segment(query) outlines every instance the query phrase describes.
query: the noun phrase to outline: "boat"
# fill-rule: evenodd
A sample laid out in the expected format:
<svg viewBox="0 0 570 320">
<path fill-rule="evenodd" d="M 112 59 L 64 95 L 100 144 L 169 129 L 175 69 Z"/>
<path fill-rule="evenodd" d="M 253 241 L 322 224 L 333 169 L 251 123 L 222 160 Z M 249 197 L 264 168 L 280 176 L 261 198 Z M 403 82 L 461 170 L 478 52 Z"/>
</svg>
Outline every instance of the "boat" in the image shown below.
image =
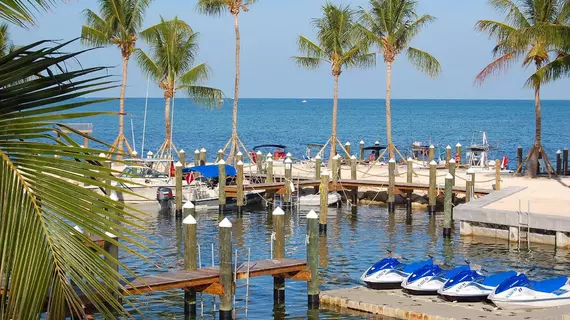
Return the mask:
<svg viewBox="0 0 570 320">
<path fill-rule="evenodd" d="M 268 153 L 272 155 L 273 160 L 281 160 L 286 158 L 287 151 L 287 146 L 278 144 L 262 144 L 264 145 L 259 145 L 252 148 L 252 151 L 249 152 L 254 162 L 257 162 L 257 151 L 261 152 L 261 154 L 266 155 Z"/>
<path fill-rule="evenodd" d="M 570 305 L 570 282 L 568 277 L 564 276 L 538 281 L 529 280 L 525 274 L 518 274 L 501 283 L 488 297 L 494 304 L 502 309 L 530 309 L 556 307 Z"/>
<path fill-rule="evenodd" d="M 467 151 L 466 156 L 467 164 L 472 168 L 488 168 L 489 166 L 488 152 L 490 149 L 487 138 L 486 132 L 482 132 L 482 143 L 475 143 L 474 140 L 475 133 L 473 136 L 471 145 L 467 147 Z"/>
<path fill-rule="evenodd" d="M 320 206 L 320 194 L 312 194 L 310 195 L 306 195 L 300 196 L 298 200 L 300 206 Z M 341 202 L 341 196 L 339 193 L 335 192 L 330 192 L 329 191 L 327 203 L 328 201 L 328 206 L 331 206 L 336 205 Z"/>
<path fill-rule="evenodd" d="M 442 269 L 438 264 L 432 264 L 430 265 L 426 265 L 414 271 L 402 282 L 402 286 L 405 291 L 412 294 L 421 295 L 426 295 L 437 294 L 438 290 L 442 287 L 447 280 L 455 276 L 462 271 L 470 270 L 469 264 L 458 266 L 450 270 Z"/>
<path fill-rule="evenodd" d="M 307 100 L 303 100 L 302 103 L 307 103 Z"/>
<path fill-rule="evenodd" d="M 379 289 L 396 289 L 401 288 L 402 283 L 411 273 L 424 266 L 433 264 L 433 260 L 431 259 L 409 263 L 401 263 L 397 257 L 388 257 L 377 262 L 367 269 L 362 275 L 360 279 L 370 288 L 378 290 Z"/>
<path fill-rule="evenodd" d="M 467 302 L 476 302 L 485 300 L 501 283 L 510 278 L 517 275 L 517 271 L 506 271 L 488 275 L 484 275 L 480 270 L 474 270 L 473 266 L 471 266 L 471 270 L 467 270 L 460 272 L 455 276 L 448 279 L 438 292 L 439 295 L 446 300 L 450 301 Z"/>
<path fill-rule="evenodd" d="M 388 146 L 382 145 L 377 141 L 375 145 L 363 148 L 364 151 L 367 152 L 369 151 L 369 154 L 367 158 L 366 158 L 370 164 L 371 163 L 378 160 L 382 151 L 388 148 L 386 147 Z M 387 155 L 383 156 L 384 161 L 385 159 Z"/>
</svg>

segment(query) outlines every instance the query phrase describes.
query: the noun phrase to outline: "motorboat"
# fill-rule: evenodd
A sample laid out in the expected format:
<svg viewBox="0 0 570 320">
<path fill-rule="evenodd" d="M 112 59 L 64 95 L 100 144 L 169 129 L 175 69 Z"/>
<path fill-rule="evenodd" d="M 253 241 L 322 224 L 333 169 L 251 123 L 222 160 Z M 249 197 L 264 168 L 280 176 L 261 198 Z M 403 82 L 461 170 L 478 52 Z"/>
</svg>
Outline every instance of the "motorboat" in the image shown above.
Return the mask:
<svg viewBox="0 0 570 320">
<path fill-rule="evenodd" d="M 502 282 L 488 297 L 494 304 L 503 309 L 530 309 L 556 307 L 570 305 L 570 282 L 568 277 L 564 276 L 538 281 L 529 280 L 525 274 L 518 274 Z"/>
<path fill-rule="evenodd" d="M 426 265 L 414 271 L 402 282 L 402 286 L 405 291 L 412 294 L 425 295 L 437 294 L 438 290 L 442 287 L 447 280 L 454 277 L 460 272 L 470 270 L 470 266 L 467 264 L 458 266 L 452 269 L 448 270 L 442 268 L 436 264 L 429 265 Z"/>
<path fill-rule="evenodd" d="M 443 298 L 450 301 L 471 302 L 483 301 L 504 281 L 512 277 L 517 275 L 517 271 L 506 271 L 488 275 L 484 275 L 480 270 L 475 270 L 471 265 L 471 269 L 460 272 L 456 275 L 448 279 L 442 287 L 438 290 L 438 294 Z"/>
<path fill-rule="evenodd" d="M 418 269 L 428 265 L 433 265 L 433 260 L 431 259 L 407 263 L 400 262 L 399 258 L 393 257 L 388 257 L 377 262 L 367 269 L 362 275 L 360 279 L 369 287 L 373 289 L 394 289 L 401 288 L 402 282 L 412 273 Z"/>
<path fill-rule="evenodd" d="M 257 152 L 260 152 L 264 155 L 268 154 L 268 153 L 272 155 L 272 160 L 282 160 L 286 158 L 287 150 L 287 146 L 278 144 L 264 144 L 262 145 L 254 146 L 250 152 L 250 155 L 255 162 L 257 162 Z"/>
<path fill-rule="evenodd" d="M 310 195 L 306 195 L 300 196 L 298 200 L 300 206 L 320 206 L 320 194 L 312 194 Z M 327 202 L 329 207 L 330 206 L 336 205 L 341 202 L 341 195 L 337 192 L 329 192 Z"/>
<path fill-rule="evenodd" d="M 384 145 L 380 145 L 380 144 L 381 143 L 377 142 L 372 146 L 370 146 L 363 148 L 364 152 L 369 152 L 368 157 L 366 158 L 369 163 L 371 163 L 380 160 L 386 160 L 386 159 L 388 155 L 384 155 L 382 159 L 379 159 L 381 154 L 385 152 L 385 151 L 388 147 Z"/>
</svg>

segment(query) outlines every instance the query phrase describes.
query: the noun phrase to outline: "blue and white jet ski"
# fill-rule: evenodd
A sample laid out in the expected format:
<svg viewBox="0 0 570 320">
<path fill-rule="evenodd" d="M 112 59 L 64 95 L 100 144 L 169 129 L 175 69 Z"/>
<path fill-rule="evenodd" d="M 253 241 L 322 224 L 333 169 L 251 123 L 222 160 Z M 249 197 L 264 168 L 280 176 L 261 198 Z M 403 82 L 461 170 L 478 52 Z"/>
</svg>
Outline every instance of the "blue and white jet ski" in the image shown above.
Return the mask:
<svg viewBox="0 0 570 320">
<path fill-rule="evenodd" d="M 449 278 L 442 287 L 438 290 L 438 294 L 445 299 L 450 301 L 473 302 L 485 300 L 501 283 L 510 278 L 517 275 L 517 272 L 513 271 L 506 271 L 486 276 L 477 270 L 473 270 L 473 266 L 471 266 L 471 270 L 462 271 L 453 277 Z"/>
<path fill-rule="evenodd" d="M 361 280 L 365 282 L 367 286 L 373 289 L 395 289 L 400 288 L 403 281 L 414 271 L 424 266 L 433 264 L 432 259 L 431 259 L 409 263 L 403 263 L 398 260 L 398 258 L 386 258 L 377 262 L 365 271 L 361 277 Z"/>
<path fill-rule="evenodd" d="M 470 270 L 469 265 L 464 265 L 458 266 L 450 270 L 442 269 L 438 264 L 433 264 L 431 265 L 427 265 L 420 268 L 413 272 L 402 284 L 403 289 L 411 294 L 424 295 L 437 294 L 438 290 L 442 287 L 447 280 L 455 276 L 460 272 Z"/>
<path fill-rule="evenodd" d="M 530 280 L 523 274 L 519 274 L 508 279 L 500 284 L 488 297 L 494 304 L 503 309 L 526 309 L 554 307 L 570 305 L 570 283 L 569 278 L 564 276 L 540 281 L 534 281 Z"/>
</svg>

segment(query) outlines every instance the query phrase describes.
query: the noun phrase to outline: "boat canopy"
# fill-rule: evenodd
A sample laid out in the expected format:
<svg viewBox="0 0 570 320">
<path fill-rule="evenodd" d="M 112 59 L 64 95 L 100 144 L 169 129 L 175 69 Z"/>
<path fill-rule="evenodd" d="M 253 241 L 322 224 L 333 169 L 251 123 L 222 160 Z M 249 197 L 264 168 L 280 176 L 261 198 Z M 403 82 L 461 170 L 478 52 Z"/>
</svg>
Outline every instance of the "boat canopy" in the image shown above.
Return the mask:
<svg viewBox="0 0 570 320">
<path fill-rule="evenodd" d="M 387 149 L 387 146 L 377 145 L 373 145 L 375 146 L 371 146 L 363 148 L 363 150 L 373 150 L 377 151 Z"/>
<path fill-rule="evenodd" d="M 203 177 L 208 178 L 216 178 L 219 176 L 218 165 L 201 165 L 203 166 L 187 167 L 182 169 L 184 175 L 191 172 L 196 172 L 200 173 Z M 225 164 L 226 174 L 227 177 L 238 175 L 236 170 L 233 166 Z"/>
<path fill-rule="evenodd" d="M 259 149 L 268 148 L 275 148 L 286 149 L 287 147 L 283 145 L 273 144 L 263 144 L 265 145 L 260 145 L 253 147 L 253 150 L 256 151 Z"/>
</svg>

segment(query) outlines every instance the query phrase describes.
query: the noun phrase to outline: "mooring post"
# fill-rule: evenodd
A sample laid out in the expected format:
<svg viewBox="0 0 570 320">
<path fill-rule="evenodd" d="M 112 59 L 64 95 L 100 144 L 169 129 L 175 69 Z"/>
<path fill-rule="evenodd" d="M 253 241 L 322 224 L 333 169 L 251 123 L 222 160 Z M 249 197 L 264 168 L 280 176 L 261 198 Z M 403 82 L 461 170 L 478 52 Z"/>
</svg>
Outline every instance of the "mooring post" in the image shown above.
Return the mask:
<svg viewBox="0 0 570 320">
<path fill-rule="evenodd" d="M 237 212 L 239 216 L 243 213 L 244 199 L 244 193 L 243 186 L 244 176 L 243 169 L 244 171 L 244 166 L 243 161 L 239 160 L 236 165 L 236 171 L 237 175 L 236 179 L 237 189 Z"/>
<path fill-rule="evenodd" d="M 389 161 L 388 166 L 389 176 L 388 197 L 387 203 L 388 207 L 388 212 L 390 213 L 394 213 L 395 211 L 395 197 L 394 193 L 395 185 L 395 169 L 396 163 L 395 159 L 391 158 Z"/>
<path fill-rule="evenodd" d="M 319 232 L 326 234 L 327 230 L 328 201 L 329 185 L 329 181 L 330 177 L 328 173 L 323 173 L 325 174 L 321 174 L 320 195 L 320 204 L 319 227 Z"/>
<path fill-rule="evenodd" d="M 186 154 L 184 150 L 182 148 L 179 152 L 179 161 L 182 165 L 184 167 L 186 166 L 186 162 L 185 157 L 186 159 Z"/>
<path fill-rule="evenodd" d="M 267 153 L 266 166 L 266 178 L 265 182 L 268 183 L 272 183 L 274 182 L 273 175 L 273 161 L 271 153 Z M 270 213 L 273 209 L 274 197 L 274 193 L 272 192 L 266 192 L 267 209 L 268 209 Z"/>
<path fill-rule="evenodd" d="M 521 172 L 522 170 L 523 152 L 523 150 L 522 145 L 521 147 L 520 144 L 517 148 L 517 168 L 521 168 Z"/>
<path fill-rule="evenodd" d="M 351 146 L 350 142 L 347 141 L 345 144 L 345 148 L 346 152 L 345 159 L 350 159 L 351 155 Z"/>
<path fill-rule="evenodd" d="M 261 152 L 262 151 L 257 151 L 256 154 L 256 159 L 257 170 L 257 174 L 262 174 L 263 172 L 263 156 Z"/>
<path fill-rule="evenodd" d="M 147 154 L 147 159 L 152 159 L 154 154 L 153 153 L 152 151 L 148 151 Z"/>
<path fill-rule="evenodd" d="M 217 153 L 216 163 L 217 163 L 221 160 L 223 159 L 224 155 L 224 153 L 222 149 L 219 149 Z"/>
<path fill-rule="evenodd" d="M 412 183 L 413 177 L 413 161 L 411 157 L 410 156 L 407 160 L 407 173 L 406 171 L 407 177 L 407 183 Z M 411 214 L 412 206 L 412 197 L 413 189 L 412 191 L 411 189 L 407 191 L 406 202 L 407 200 L 407 212 Z"/>
<path fill-rule="evenodd" d="M 226 181 L 226 165 L 224 160 L 223 159 L 219 161 L 218 162 L 218 172 L 219 180 L 218 184 L 219 192 L 219 214 L 221 214 L 225 211 L 226 201 L 226 195 L 225 191 Z"/>
<path fill-rule="evenodd" d="M 449 168 L 449 163 L 452 157 L 451 156 L 451 147 L 452 146 L 448 145 L 446 147 L 446 157 L 445 164 L 446 168 Z"/>
<path fill-rule="evenodd" d="M 188 214 L 183 221 L 185 230 L 184 237 L 184 271 L 193 271 L 197 269 L 196 253 L 197 239 L 197 223 L 192 214 Z M 196 291 L 192 288 L 186 288 L 184 291 L 184 312 L 185 316 L 189 315 L 194 316 L 196 315 Z M 190 212 L 194 210 L 194 206 L 189 200 L 184 206 L 184 213 Z"/>
<path fill-rule="evenodd" d="M 197 148 L 194 152 L 194 166 L 199 166 L 200 164 L 200 152 Z"/>
<path fill-rule="evenodd" d="M 475 172 L 473 168 L 469 168 L 466 172 L 467 172 L 467 174 L 471 176 L 471 181 L 472 187 L 474 190 L 476 181 L 475 178 Z"/>
<path fill-rule="evenodd" d="M 332 160 L 332 181 L 333 185 L 336 185 L 339 178 L 339 171 L 340 157 L 337 155 L 335 155 Z"/>
<path fill-rule="evenodd" d="M 561 175 L 562 167 L 562 152 L 561 150 L 557 150 L 556 155 L 556 173 L 559 175 Z"/>
<path fill-rule="evenodd" d="M 183 167 L 181 162 L 177 162 L 175 165 L 175 192 L 176 190 L 175 199 L 175 216 L 178 217 L 182 217 L 182 202 L 183 198 L 182 189 L 182 169 Z"/>
<path fill-rule="evenodd" d="M 307 239 L 306 243 L 307 257 L 307 262 L 311 275 L 311 280 L 307 283 L 308 291 L 308 308 L 319 308 L 319 292 L 318 259 L 318 229 L 317 225 L 320 225 L 318 221 L 318 216 L 312 209 L 307 215 Z"/>
<path fill-rule="evenodd" d="M 501 190 L 501 160 L 497 159 L 496 161 L 495 159 L 495 190 Z"/>
<path fill-rule="evenodd" d="M 351 180 L 357 180 L 357 160 L 356 158 L 353 154 L 350 158 L 351 174 Z M 351 204 L 353 209 L 357 206 L 358 202 L 358 187 L 354 187 L 352 190 L 352 195 Z"/>
<path fill-rule="evenodd" d="M 453 177 L 453 181 L 452 185 L 455 186 L 456 180 L 455 181 L 456 171 L 456 161 L 454 159 L 450 159 L 449 164 L 449 172 L 452 176 Z"/>
<path fill-rule="evenodd" d="M 452 193 L 453 181 L 453 177 L 449 172 L 445 178 L 444 204 L 444 221 L 443 238 L 451 238 L 452 213 L 453 199 Z"/>
<path fill-rule="evenodd" d="M 240 161 L 244 162 L 243 161 L 243 153 L 241 151 L 238 151 L 237 155 L 236 153 L 236 163 Z"/>
<path fill-rule="evenodd" d="M 436 188 L 437 183 L 436 181 L 437 177 L 436 175 L 437 163 L 433 160 L 431 160 L 429 164 L 429 188 L 428 195 L 429 199 L 428 206 L 428 213 L 431 214 L 435 214 L 436 210 L 436 199 L 437 193 L 436 195 L 437 186 Z"/>
<path fill-rule="evenodd" d="M 200 151 L 200 165 L 205 165 L 206 163 L 207 156 L 206 152 L 207 152 L 205 148 L 201 148 Z"/>
<path fill-rule="evenodd" d="M 110 181 L 111 173 L 109 172 L 105 175 L 109 177 L 110 178 L 105 179 L 105 185 L 106 187 L 104 188 L 106 193 L 106 195 L 110 195 L 111 191 L 110 187 L 111 185 L 111 179 Z M 108 160 L 106 160 L 103 162 L 103 166 L 107 169 L 111 170 L 112 168 L 112 161 Z M 101 154 L 100 155 L 101 157 Z"/>
<path fill-rule="evenodd" d="M 104 243 L 104 247 L 103 249 L 112 257 L 114 261 L 106 257 L 105 258 L 106 263 L 117 273 L 115 277 L 119 277 L 119 262 L 118 264 L 119 256 L 119 246 L 110 241 L 105 240 Z M 115 235 L 109 232 L 105 232 L 105 235 L 117 242 L 119 241 L 118 237 Z M 120 298 L 116 296 L 114 296 L 118 299 Z"/>
<path fill-rule="evenodd" d="M 360 147 L 359 160 L 362 161 L 364 160 L 364 148 L 365 144 L 363 140 L 361 140 L 359 144 Z"/>
<path fill-rule="evenodd" d="M 431 164 L 431 161 L 434 161 L 435 157 L 435 147 L 432 145 L 429 146 L 428 160 Z"/>
<path fill-rule="evenodd" d="M 314 159 L 315 161 L 315 179 L 320 181 L 321 175 L 322 159 L 320 155 L 318 154 L 317 154 Z"/>
<path fill-rule="evenodd" d="M 285 256 L 285 241 L 284 218 L 285 213 L 279 206 L 272 212 L 273 227 L 273 231 L 275 235 L 275 238 L 273 242 L 273 259 L 283 259 Z M 274 277 L 273 295 L 274 299 L 274 303 L 279 304 L 284 303 L 285 299 L 285 278 L 281 277 Z"/>
<path fill-rule="evenodd" d="M 292 183 L 293 185 L 292 176 L 292 161 L 290 158 L 286 158 L 284 162 L 285 170 L 285 188 L 286 192 L 284 200 L 284 207 L 286 208 L 290 208 L 292 200 Z"/>
<path fill-rule="evenodd" d="M 562 170 L 564 173 L 564 175 L 567 175 L 568 173 L 568 148 L 564 148 L 562 151 Z"/>
<path fill-rule="evenodd" d="M 456 165 L 458 165 L 462 164 L 462 145 L 459 143 L 457 143 L 456 146 L 456 155 L 457 159 L 456 161 Z"/>
<path fill-rule="evenodd" d="M 219 317 L 221 320 L 232 319 L 232 293 L 233 289 L 232 262 L 232 223 L 225 217 L 219 224 L 219 261 L 220 282 L 223 286 L 223 293 L 220 299 L 220 304 Z"/>
<path fill-rule="evenodd" d="M 465 198 L 465 202 L 467 202 L 471 201 L 472 196 L 471 191 L 472 193 L 472 188 L 471 175 L 469 174 L 467 174 L 466 179 L 466 187 Z"/>
</svg>

